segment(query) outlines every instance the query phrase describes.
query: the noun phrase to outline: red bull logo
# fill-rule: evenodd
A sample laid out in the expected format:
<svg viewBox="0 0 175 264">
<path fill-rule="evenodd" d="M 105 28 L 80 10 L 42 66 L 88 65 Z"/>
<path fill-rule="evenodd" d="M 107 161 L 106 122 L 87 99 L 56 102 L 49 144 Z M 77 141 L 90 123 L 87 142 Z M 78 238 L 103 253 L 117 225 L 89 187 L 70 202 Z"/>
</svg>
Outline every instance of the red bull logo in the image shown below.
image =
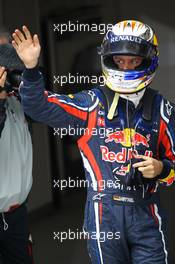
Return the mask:
<svg viewBox="0 0 175 264">
<path fill-rule="evenodd" d="M 170 178 L 164 180 L 160 180 L 160 182 L 168 184 L 166 185 L 169 186 L 173 184 L 175 180 L 175 175 L 174 177 L 170 177 Z"/>
<path fill-rule="evenodd" d="M 123 176 L 124 176 L 128 173 L 129 173 L 131 165 L 129 163 L 127 166 L 123 166 L 123 165 L 118 169 L 116 171 L 117 174 Z"/>
<path fill-rule="evenodd" d="M 168 186 L 172 184 L 175 180 L 175 173 L 174 169 L 171 169 L 170 174 L 168 175 L 169 176 L 164 179 L 161 179 L 160 182 L 165 182 Z"/>
<path fill-rule="evenodd" d="M 110 142 L 114 142 L 113 141 L 116 143 L 121 143 L 121 144 L 125 142 L 124 131 L 116 131 L 116 132 L 108 134 L 107 135 L 107 139 L 105 141 L 106 143 Z"/>
<path fill-rule="evenodd" d="M 120 143 L 121 144 L 126 147 L 131 147 L 135 145 L 139 145 L 141 144 L 146 147 L 149 147 L 150 134 L 146 136 L 146 137 L 141 134 L 137 132 L 133 129 L 126 128 L 126 129 L 107 134 L 107 138 L 105 141 L 106 143 L 113 142 L 113 141 L 118 144 Z"/>
<path fill-rule="evenodd" d="M 150 134 L 145 137 L 146 136 L 141 135 L 141 134 L 136 132 L 134 135 L 133 145 L 137 145 L 142 144 L 144 146 L 149 147 L 149 143 L 148 143 L 150 139 Z"/>
<path fill-rule="evenodd" d="M 175 180 L 175 176 L 173 177 L 171 177 L 171 178 L 167 180 L 167 184 L 168 186 L 173 184 L 173 183 Z"/>
<path fill-rule="evenodd" d="M 102 160 L 106 161 L 107 162 L 111 162 L 124 163 L 129 160 L 133 157 L 133 152 L 132 148 L 126 149 L 128 148 L 122 147 L 121 151 L 118 151 L 116 154 L 114 151 L 110 151 L 108 147 L 106 146 L 100 146 L 101 151 L 102 155 Z M 143 153 L 142 153 L 143 155 L 152 157 L 153 153 L 151 152 L 153 151 L 147 150 Z M 131 168 L 125 167 L 127 168 L 123 167 L 123 171 L 126 171 Z M 138 153 L 135 149 L 135 155 L 138 155 Z"/>
</svg>

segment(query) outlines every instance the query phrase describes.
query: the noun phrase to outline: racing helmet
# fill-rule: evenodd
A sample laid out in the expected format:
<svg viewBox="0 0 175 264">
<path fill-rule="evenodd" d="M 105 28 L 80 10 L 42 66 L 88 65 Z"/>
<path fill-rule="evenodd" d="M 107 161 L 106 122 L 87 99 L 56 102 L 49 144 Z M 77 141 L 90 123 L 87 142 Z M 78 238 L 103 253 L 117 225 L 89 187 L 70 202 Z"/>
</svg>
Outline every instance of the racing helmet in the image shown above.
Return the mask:
<svg viewBox="0 0 175 264">
<path fill-rule="evenodd" d="M 101 55 L 102 72 L 104 76 L 105 80 L 105 84 L 107 87 L 120 94 L 129 94 L 136 93 L 140 91 L 146 87 L 151 82 L 155 75 L 156 70 L 158 66 L 158 43 L 157 38 L 152 28 L 145 24 L 141 22 L 133 20 L 128 20 L 117 23 L 106 34 L 99 50 L 99 54 Z M 113 59 L 114 54 L 115 55 L 139 56 L 143 58 L 142 63 L 137 67 L 133 70 L 120 70 Z"/>
</svg>

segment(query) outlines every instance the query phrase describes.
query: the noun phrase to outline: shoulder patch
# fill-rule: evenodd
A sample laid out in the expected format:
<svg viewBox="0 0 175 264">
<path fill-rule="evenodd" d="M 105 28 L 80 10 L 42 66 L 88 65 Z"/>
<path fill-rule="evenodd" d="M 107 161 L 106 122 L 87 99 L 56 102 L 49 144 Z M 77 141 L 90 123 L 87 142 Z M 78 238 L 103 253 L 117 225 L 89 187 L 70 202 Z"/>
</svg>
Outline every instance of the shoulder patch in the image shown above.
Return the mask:
<svg viewBox="0 0 175 264">
<path fill-rule="evenodd" d="M 166 99 L 163 98 L 161 104 L 161 110 L 160 108 L 161 112 L 161 116 L 164 120 L 164 122 L 165 120 L 167 124 L 168 123 L 173 111 L 174 111 L 174 107 L 175 107 L 171 102 Z"/>
<path fill-rule="evenodd" d="M 169 101 L 167 101 L 165 105 L 166 112 L 168 116 L 171 116 L 173 108 L 173 107 Z"/>
<path fill-rule="evenodd" d="M 90 96 L 92 101 L 94 101 L 95 97 L 96 99 L 96 94 L 92 91 L 90 90 L 87 92 L 89 96 Z"/>
</svg>

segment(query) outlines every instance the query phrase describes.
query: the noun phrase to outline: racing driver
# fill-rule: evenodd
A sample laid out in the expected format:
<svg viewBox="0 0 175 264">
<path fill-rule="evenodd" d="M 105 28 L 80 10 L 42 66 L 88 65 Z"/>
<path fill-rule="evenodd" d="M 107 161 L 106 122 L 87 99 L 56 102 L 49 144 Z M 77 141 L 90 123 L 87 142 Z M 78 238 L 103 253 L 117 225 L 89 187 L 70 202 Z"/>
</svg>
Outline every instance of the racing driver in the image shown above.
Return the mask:
<svg viewBox="0 0 175 264">
<path fill-rule="evenodd" d="M 88 237 L 88 250 L 92 264 L 164 264 L 168 263 L 167 241 L 165 231 L 165 218 L 159 201 L 158 188 L 159 184 L 171 185 L 175 178 L 175 109 L 173 104 L 156 91 L 149 87 L 155 75 L 158 65 L 158 41 L 152 28 L 142 22 L 131 20 L 127 20 L 115 24 L 112 29 L 107 32 L 99 50 L 105 85 L 71 95 L 61 95 L 45 91 L 42 74 L 38 70 L 37 66 L 40 53 L 40 43 L 37 35 L 32 36 L 27 27 L 23 26 L 22 30 L 17 29 L 13 34 L 13 45 L 19 56 L 26 66 L 20 91 L 25 112 L 34 119 L 55 128 L 65 127 L 63 128 L 73 127 L 88 128 L 83 135 L 77 137 L 77 143 L 83 160 L 85 172 L 89 185 L 85 212 L 84 229 Z M 94 129 L 98 132 L 103 128 L 106 132 L 102 138 L 101 133 L 91 133 Z M 105 240 L 101 238 L 101 234 L 105 234 Z"/>
</svg>

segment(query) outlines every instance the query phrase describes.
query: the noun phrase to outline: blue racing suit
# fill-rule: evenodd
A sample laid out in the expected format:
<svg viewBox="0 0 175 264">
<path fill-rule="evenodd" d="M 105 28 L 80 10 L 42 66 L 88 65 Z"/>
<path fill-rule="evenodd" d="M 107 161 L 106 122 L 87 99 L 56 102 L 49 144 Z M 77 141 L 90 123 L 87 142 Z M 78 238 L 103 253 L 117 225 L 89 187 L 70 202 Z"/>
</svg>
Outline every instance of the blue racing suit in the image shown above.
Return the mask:
<svg viewBox="0 0 175 264">
<path fill-rule="evenodd" d="M 83 160 L 86 177 L 88 184 L 88 192 L 85 212 L 84 229 L 88 238 L 88 251 L 93 264 L 116 264 L 121 263 L 148 264 L 166 264 L 168 257 L 166 238 L 164 231 L 164 219 L 158 197 L 158 184 L 171 185 L 175 178 L 175 109 L 173 104 L 148 87 L 138 105 L 135 109 L 133 102 L 120 98 L 112 120 L 108 120 L 107 115 L 114 95 L 113 91 L 104 87 L 99 87 L 72 95 L 60 95 L 45 91 L 43 79 L 37 68 L 24 71 L 20 92 L 24 111 L 33 119 L 45 123 L 52 127 L 59 129 L 75 129 L 77 142 Z M 149 156 L 162 161 L 163 165 L 162 173 L 153 179 L 144 178 L 138 170 L 133 168 L 132 164 L 139 161 L 133 157 L 133 153 Z"/>
</svg>

